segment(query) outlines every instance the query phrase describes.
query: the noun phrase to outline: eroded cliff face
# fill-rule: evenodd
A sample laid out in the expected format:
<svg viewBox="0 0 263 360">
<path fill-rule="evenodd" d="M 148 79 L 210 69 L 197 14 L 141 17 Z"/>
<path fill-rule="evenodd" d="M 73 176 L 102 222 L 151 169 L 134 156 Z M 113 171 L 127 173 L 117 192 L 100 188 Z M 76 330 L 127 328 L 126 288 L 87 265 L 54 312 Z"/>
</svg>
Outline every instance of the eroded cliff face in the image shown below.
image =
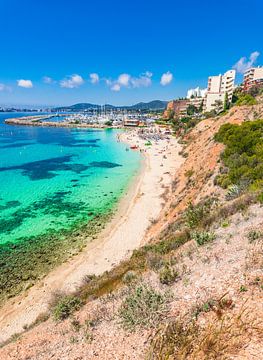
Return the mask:
<svg viewBox="0 0 263 360">
<path fill-rule="evenodd" d="M 174 110 L 174 101 L 169 101 L 171 102 L 168 102 L 166 109 L 164 112 L 163 117 L 166 119 L 168 119 L 170 115 L 170 112 Z"/>
<path fill-rule="evenodd" d="M 222 197 L 224 192 L 219 187 L 214 185 L 214 180 L 219 170 L 220 165 L 219 158 L 224 146 L 214 141 L 214 136 L 222 125 L 227 123 L 236 124 L 241 124 L 243 121 L 263 118 L 263 103 L 259 103 L 258 105 L 237 107 L 232 108 L 225 116 L 207 119 L 200 122 L 181 140 L 185 143 L 182 155 L 186 157 L 184 162 L 177 173 L 175 175 L 173 188 L 171 194 L 166 200 L 166 204 L 159 222 L 150 229 L 147 238 L 147 242 L 151 237 L 155 237 L 159 230 L 163 229 L 170 222 L 175 220 L 186 208 L 189 202 L 196 203 L 208 196 L 217 196 Z"/>
</svg>

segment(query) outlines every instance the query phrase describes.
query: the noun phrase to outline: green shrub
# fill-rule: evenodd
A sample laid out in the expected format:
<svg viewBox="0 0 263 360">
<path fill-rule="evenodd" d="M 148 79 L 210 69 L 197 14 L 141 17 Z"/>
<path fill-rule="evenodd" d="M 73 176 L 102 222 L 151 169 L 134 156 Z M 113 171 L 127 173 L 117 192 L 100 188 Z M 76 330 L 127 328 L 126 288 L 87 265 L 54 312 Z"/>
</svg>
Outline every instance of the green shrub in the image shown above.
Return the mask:
<svg viewBox="0 0 263 360">
<path fill-rule="evenodd" d="M 215 136 L 215 140 L 224 143 L 226 146 L 221 158 L 228 169 L 228 173 L 219 175 L 216 180 L 217 184 L 225 188 L 232 184 L 237 185 L 244 189 L 248 188 L 253 191 L 262 189 L 263 185 L 262 179 L 263 177 L 263 140 L 262 136 L 263 132 L 263 120 L 245 122 L 240 125 L 229 124 L 225 124 L 220 127 L 219 131 Z"/>
<path fill-rule="evenodd" d="M 228 190 L 226 196 L 226 200 L 231 200 L 236 198 L 240 196 L 241 195 L 243 190 L 241 186 L 234 184 L 235 185 L 230 185 L 228 188 Z"/>
<path fill-rule="evenodd" d="M 215 179 L 215 185 L 217 185 L 223 188 L 223 189 L 227 189 L 232 184 L 230 179 L 229 178 L 228 174 L 220 174 L 222 175 L 217 175 Z"/>
<path fill-rule="evenodd" d="M 195 206 L 191 203 L 190 202 L 188 206 L 185 213 L 186 225 L 190 227 L 191 228 L 193 228 L 199 225 L 205 216 L 207 216 L 213 204 L 213 199 L 208 199 L 207 201 L 201 202 Z"/>
<path fill-rule="evenodd" d="M 241 285 L 239 291 L 242 292 L 246 292 L 247 290 L 247 288 L 243 285 Z"/>
<path fill-rule="evenodd" d="M 193 316 L 196 320 L 200 314 L 205 312 L 206 313 L 212 311 L 216 303 L 214 299 L 210 299 L 205 302 L 201 304 L 197 304 L 193 309 Z"/>
<path fill-rule="evenodd" d="M 263 190 L 258 196 L 258 200 L 262 205 L 263 203 Z"/>
<path fill-rule="evenodd" d="M 158 292 L 152 288 L 144 284 L 142 284 L 131 290 L 130 294 L 126 298 L 123 302 L 119 310 L 119 316 L 121 320 L 123 327 L 130 330 L 134 330 L 138 326 L 144 328 L 155 327 L 162 319 L 168 310 L 168 303 L 169 299 L 168 294 L 164 295 Z"/>
<path fill-rule="evenodd" d="M 245 105 L 253 105 L 257 104 L 256 100 L 255 99 L 252 95 L 248 94 L 240 94 L 237 101 L 236 100 L 236 105 L 240 106 Z"/>
<path fill-rule="evenodd" d="M 172 283 L 177 279 L 179 275 L 177 271 L 170 266 L 166 265 L 160 270 L 159 275 L 159 279 L 162 284 L 168 285 Z"/>
<path fill-rule="evenodd" d="M 136 272 L 135 272 L 131 270 L 129 271 L 127 271 L 124 275 L 122 279 L 125 284 L 129 284 L 136 280 L 137 278 Z"/>
<path fill-rule="evenodd" d="M 230 224 L 230 223 L 226 218 L 223 222 L 222 220 L 221 227 L 224 228 L 225 228 L 229 226 Z"/>
<path fill-rule="evenodd" d="M 189 178 L 193 176 L 194 172 L 194 170 L 193 169 L 189 169 L 191 170 L 187 170 L 185 173 L 185 176 Z"/>
<path fill-rule="evenodd" d="M 67 295 L 67 296 L 62 297 L 58 300 L 57 304 L 53 307 L 52 312 L 54 317 L 57 321 L 66 319 L 67 318 L 76 311 L 80 309 L 82 302 L 79 298 L 71 295 Z"/>
<path fill-rule="evenodd" d="M 257 230 L 251 230 L 247 235 L 247 237 L 250 243 L 251 243 L 263 237 L 263 233 L 261 231 Z"/>
<path fill-rule="evenodd" d="M 171 233 L 169 237 L 164 240 L 157 242 L 157 243 L 144 246 L 141 250 L 145 252 L 146 253 L 152 252 L 152 253 L 164 255 L 174 250 L 178 249 L 178 248 L 189 240 L 189 234 L 186 230 L 185 232 L 177 235 Z"/>
<path fill-rule="evenodd" d="M 200 232 L 195 231 L 195 232 L 192 233 L 192 239 L 196 241 L 199 246 L 204 245 L 206 243 L 213 241 L 215 238 L 216 237 L 214 233 L 204 231 Z"/>
</svg>

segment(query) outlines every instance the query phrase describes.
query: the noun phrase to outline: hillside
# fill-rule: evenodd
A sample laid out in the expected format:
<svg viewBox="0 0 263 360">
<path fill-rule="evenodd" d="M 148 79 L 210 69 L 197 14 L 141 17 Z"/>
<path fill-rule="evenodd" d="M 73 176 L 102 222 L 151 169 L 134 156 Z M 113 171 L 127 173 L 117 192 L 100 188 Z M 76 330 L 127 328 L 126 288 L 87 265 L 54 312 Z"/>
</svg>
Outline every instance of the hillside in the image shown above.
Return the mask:
<svg viewBox="0 0 263 360">
<path fill-rule="evenodd" d="M 87 276 L 83 281 L 83 285 L 72 295 L 55 294 L 48 314 L 42 314 L 31 329 L 27 327 L 24 334 L 13 336 L 12 341 L 0 350 L 0 358 L 21 360 L 30 359 L 39 360 L 50 359 L 133 359 L 163 360 L 167 359 L 192 360 L 204 359 L 223 360 L 263 359 L 263 306 L 262 302 L 263 280 L 263 208 L 259 199 L 260 179 L 254 180 L 259 187 L 241 192 L 240 184 L 226 189 L 217 185 L 218 176 L 228 172 L 221 153 L 234 141 L 234 134 L 227 145 L 214 139 L 223 124 L 243 125 L 247 122 L 263 118 L 263 103 L 252 106 L 233 107 L 226 115 L 201 121 L 180 140 L 182 163 L 176 172 L 171 186 L 163 188 L 163 201 L 165 205 L 159 218 L 154 219 L 143 240 L 144 246 L 133 252 L 129 258 L 101 276 Z M 259 155 L 262 148 L 262 138 L 257 135 L 256 141 L 250 132 L 245 140 L 243 137 L 245 151 L 250 151 L 254 143 Z M 236 139 L 235 145 L 243 159 L 245 153 Z M 257 160 L 253 153 L 253 164 L 262 166 L 261 154 Z M 262 129 L 262 122 L 254 125 Z"/>
<path fill-rule="evenodd" d="M 161 110 L 165 109 L 167 105 L 167 101 L 155 100 L 147 103 L 141 102 L 137 104 L 133 105 L 129 107 L 128 108 L 128 109 L 141 110 Z"/>
<path fill-rule="evenodd" d="M 129 106 L 115 106 L 108 104 L 104 105 L 106 110 L 117 109 L 138 110 L 162 110 L 166 108 L 167 103 L 168 102 L 159 100 L 155 100 L 147 103 L 143 102 L 142 102 Z M 88 103 L 79 103 L 70 106 L 60 107 L 58 107 L 51 110 L 55 112 L 58 111 L 63 111 L 67 112 L 72 111 L 80 111 L 96 109 L 100 109 L 101 105 L 94 104 Z"/>
</svg>

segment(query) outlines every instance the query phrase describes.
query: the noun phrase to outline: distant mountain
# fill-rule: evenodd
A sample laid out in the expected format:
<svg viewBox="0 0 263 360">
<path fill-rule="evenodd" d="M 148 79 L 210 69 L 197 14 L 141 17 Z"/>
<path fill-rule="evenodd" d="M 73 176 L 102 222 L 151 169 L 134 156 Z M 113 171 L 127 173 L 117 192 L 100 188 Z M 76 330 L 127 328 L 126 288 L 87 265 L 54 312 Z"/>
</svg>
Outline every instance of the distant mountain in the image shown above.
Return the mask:
<svg viewBox="0 0 263 360">
<path fill-rule="evenodd" d="M 129 107 L 128 108 L 136 110 L 162 110 L 166 108 L 168 102 L 166 101 L 157 100 L 153 100 L 153 101 L 147 103 L 141 102 L 136 104 Z"/>
<path fill-rule="evenodd" d="M 52 111 L 82 111 L 92 109 L 97 109 L 101 107 L 98 105 L 93 104 L 89 103 L 79 103 L 69 106 L 57 107 L 52 109 Z"/>
<path fill-rule="evenodd" d="M 147 103 L 141 102 L 131 106 L 115 106 L 108 104 L 105 105 L 106 110 L 117 109 L 138 110 L 162 110 L 166 108 L 167 102 L 168 101 L 155 100 Z M 102 105 L 87 103 L 80 103 L 69 106 L 59 107 L 57 107 L 52 109 L 53 112 L 62 111 L 68 112 L 75 111 L 82 111 L 96 109 L 100 109 Z"/>
</svg>

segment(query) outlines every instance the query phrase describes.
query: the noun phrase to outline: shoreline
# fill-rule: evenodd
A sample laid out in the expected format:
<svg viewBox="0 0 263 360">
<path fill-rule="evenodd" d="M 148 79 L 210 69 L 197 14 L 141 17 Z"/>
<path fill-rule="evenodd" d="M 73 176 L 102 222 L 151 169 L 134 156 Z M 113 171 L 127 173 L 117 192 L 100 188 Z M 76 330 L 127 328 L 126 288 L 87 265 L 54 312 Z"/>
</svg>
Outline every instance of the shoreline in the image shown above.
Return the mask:
<svg viewBox="0 0 263 360">
<path fill-rule="evenodd" d="M 147 230 L 155 219 L 159 216 L 164 205 L 162 195 L 170 186 L 174 174 L 184 160 L 178 154 L 181 147 L 173 137 L 168 140 L 161 140 L 150 147 L 144 146 L 145 140 L 139 139 L 137 132 L 133 130 L 120 135 L 120 140 L 130 145 L 137 144 L 146 151 L 138 175 L 130 182 L 128 191 L 122 197 L 112 218 L 96 239 L 86 245 L 84 250 L 53 270 L 45 278 L 28 290 L 20 295 L 7 301 L 0 310 L 0 325 L 1 331 L 0 342 L 3 342 L 15 333 L 22 332 L 24 327 L 33 323 L 40 314 L 47 311 L 51 294 L 58 290 L 66 292 L 71 292 L 77 288 L 85 275 L 92 274 L 98 275 L 109 270 L 130 255 L 132 251 L 143 244 Z M 167 158 L 164 158 L 164 151 Z"/>
</svg>

